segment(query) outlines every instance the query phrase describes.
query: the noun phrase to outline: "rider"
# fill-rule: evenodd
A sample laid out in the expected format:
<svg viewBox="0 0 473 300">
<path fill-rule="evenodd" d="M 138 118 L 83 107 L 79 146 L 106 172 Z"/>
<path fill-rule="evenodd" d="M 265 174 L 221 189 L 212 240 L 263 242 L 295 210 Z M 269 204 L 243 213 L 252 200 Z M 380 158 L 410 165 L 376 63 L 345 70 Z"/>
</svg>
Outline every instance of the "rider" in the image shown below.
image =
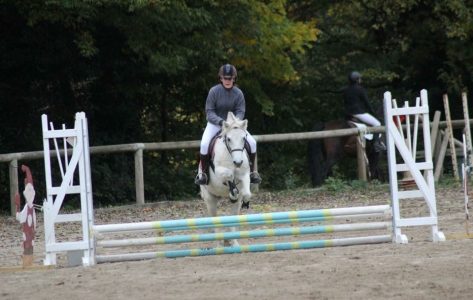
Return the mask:
<svg viewBox="0 0 473 300">
<path fill-rule="evenodd" d="M 237 77 L 237 70 L 232 64 L 225 64 L 219 68 L 218 76 L 220 83 L 212 87 L 209 91 L 206 101 L 205 109 L 207 118 L 207 124 L 202 137 L 200 148 L 200 161 L 199 172 L 195 179 L 195 184 L 202 185 L 208 184 L 210 155 L 208 152 L 211 140 L 221 129 L 222 124 L 230 110 L 238 118 L 242 120 L 244 119 L 246 107 L 243 93 L 235 84 Z M 261 183 L 261 177 L 255 169 L 256 149 L 256 140 L 247 132 L 247 139 L 250 149 L 249 157 L 250 161 L 250 182 L 256 184 Z"/>
<path fill-rule="evenodd" d="M 349 84 L 343 91 L 345 111 L 346 116 L 352 117 L 370 126 L 381 126 L 381 122 L 375 117 L 367 96 L 365 89 L 361 86 L 362 78 L 361 74 L 357 71 L 353 71 L 348 75 Z M 382 134 L 374 134 L 374 148 L 376 152 L 385 151 L 386 147 L 380 138 Z"/>
</svg>

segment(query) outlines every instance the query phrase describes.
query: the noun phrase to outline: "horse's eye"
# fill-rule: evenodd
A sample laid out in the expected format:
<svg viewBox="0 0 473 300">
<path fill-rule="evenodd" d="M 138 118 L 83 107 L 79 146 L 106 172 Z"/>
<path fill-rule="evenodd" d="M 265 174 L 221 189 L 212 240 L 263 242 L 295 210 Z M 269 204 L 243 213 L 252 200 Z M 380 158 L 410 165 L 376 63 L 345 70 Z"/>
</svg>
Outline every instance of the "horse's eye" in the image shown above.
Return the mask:
<svg viewBox="0 0 473 300">
<path fill-rule="evenodd" d="M 230 142 L 231 140 L 228 136 L 227 138 L 227 142 Z"/>
</svg>

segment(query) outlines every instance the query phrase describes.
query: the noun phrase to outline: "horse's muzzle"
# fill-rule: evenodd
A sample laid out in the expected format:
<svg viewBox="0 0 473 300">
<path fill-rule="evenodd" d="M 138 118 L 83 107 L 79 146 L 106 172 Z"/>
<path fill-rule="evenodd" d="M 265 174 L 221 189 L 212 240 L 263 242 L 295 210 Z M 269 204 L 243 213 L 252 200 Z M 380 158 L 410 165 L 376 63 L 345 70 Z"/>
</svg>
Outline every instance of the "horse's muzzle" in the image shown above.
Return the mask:
<svg viewBox="0 0 473 300">
<path fill-rule="evenodd" d="M 242 160 L 238 162 L 234 161 L 233 160 L 234 165 L 238 168 L 241 167 L 241 166 L 243 162 Z"/>
</svg>

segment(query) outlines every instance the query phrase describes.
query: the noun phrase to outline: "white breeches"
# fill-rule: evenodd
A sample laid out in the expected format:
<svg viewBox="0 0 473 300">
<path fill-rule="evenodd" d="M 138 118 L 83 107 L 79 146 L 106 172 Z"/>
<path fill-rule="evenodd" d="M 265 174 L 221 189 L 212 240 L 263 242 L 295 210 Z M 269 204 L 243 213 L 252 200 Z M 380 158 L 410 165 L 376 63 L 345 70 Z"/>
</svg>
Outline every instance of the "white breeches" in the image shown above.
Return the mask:
<svg viewBox="0 0 473 300">
<path fill-rule="evenodd" d="M 355 117 L 364 123 L 371 126 L 381 126 L 381 122 L 376 118 L 370 114 L 368 113 L 364 113 L 362 114 L 355 114 L 354 117 Z"/>
<path fill-rule="evenodd" d="M 216 135 L 218 131 L 220 131 L 221 127 L 208 122 L 203 134 L 201 141 L 200 148 L 200 154 L 204 155 L 208 154 L 208 150 L 211 139 Z M 251 152 L 252 153 L 256 153 L 256 141 L 248 131 L 247 133 L 247 141 L 250 146 Z"/>
</svg>

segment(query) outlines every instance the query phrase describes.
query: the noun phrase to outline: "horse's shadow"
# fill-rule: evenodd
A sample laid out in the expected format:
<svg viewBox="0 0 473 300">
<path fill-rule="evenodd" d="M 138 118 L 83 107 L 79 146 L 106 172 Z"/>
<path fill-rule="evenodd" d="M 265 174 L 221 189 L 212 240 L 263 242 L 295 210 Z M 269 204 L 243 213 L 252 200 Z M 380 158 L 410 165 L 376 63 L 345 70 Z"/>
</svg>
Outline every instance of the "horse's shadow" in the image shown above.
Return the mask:
<svg viewBox="0 0 473 300">
<path fill-rule="evenodd" d="M 357 142 L 358 136 L 353 135 L 349 136 L 334 137 L 310 140 L 308 144 L 308 165 L 313 187 L 319 186 L 324 183 L 327 178 L 333 175 L 333 170 L 334 166 L 345 158 L 350 157 L 356 158 L 357 152 Z M 365 151 L 368 162 L 368 176 L 370 180 L 377 179 L 383 182 L 384 176 L 380 168 L 380 159 L 383 153 L 374 151 L 372 140 L 366 139 Z M 334 130 L 351 128 L 349 121 L 340 119 L 341 120 L 333 120 L 326 122 L 317 122 L 311 131 Z"/>
</svg>

